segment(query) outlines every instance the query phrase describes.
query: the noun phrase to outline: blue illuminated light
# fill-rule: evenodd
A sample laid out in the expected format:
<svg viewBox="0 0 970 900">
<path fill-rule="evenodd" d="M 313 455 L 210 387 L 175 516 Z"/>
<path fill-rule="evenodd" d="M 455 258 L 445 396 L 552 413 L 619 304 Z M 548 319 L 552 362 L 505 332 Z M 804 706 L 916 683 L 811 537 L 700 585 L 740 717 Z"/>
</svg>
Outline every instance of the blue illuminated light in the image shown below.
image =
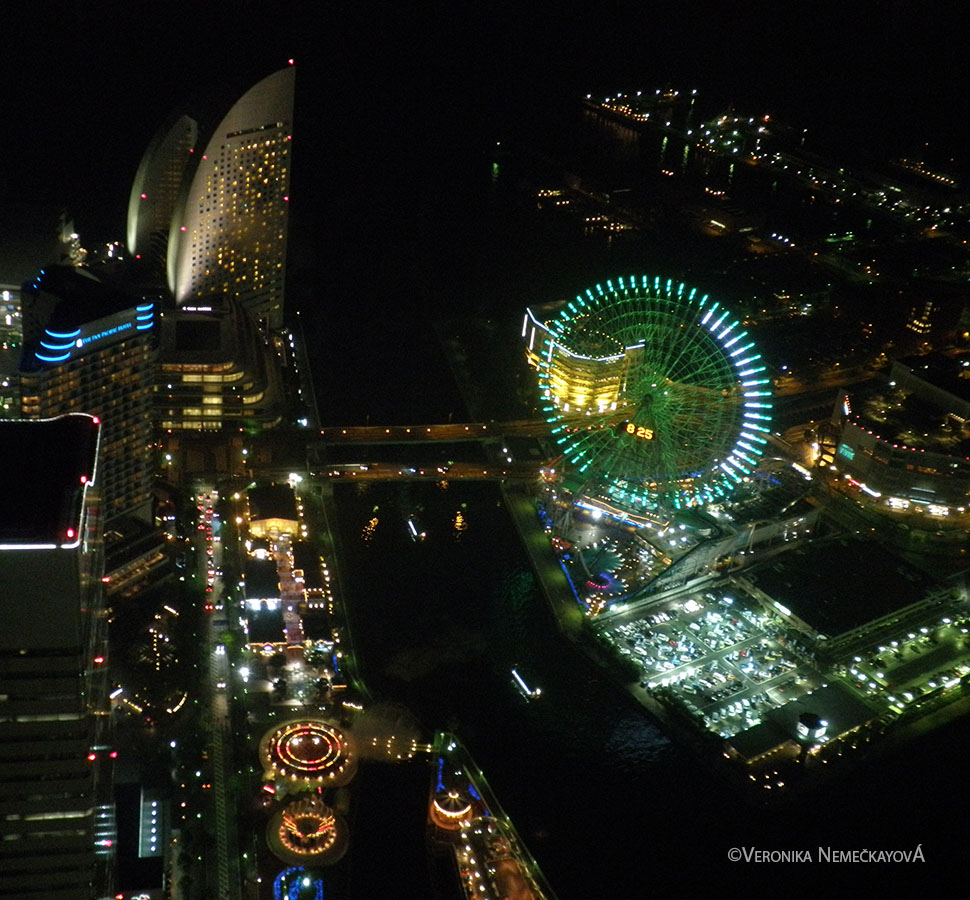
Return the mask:
<svg viewBox="0 0 970 900">
<path fill-rule="evenodd" d="M 93 335 L 81 338 L 81 346 L 91 343 L 100 339 L 126 330 L 132 328 L 132 322 L 127 322 L 104 330 Z"/>
<path fill-rule="evenodd" d="M 49 329 L 46 329 L 46 334 L 50 337 L 57 339 L 72 340 L 78 337 L 81 333 L 81 329 L 79 328 L 74 331 L 69 333 L 62 333 L 54 332 Z"/>
<path fill-rule="evenodd" d="M 469 782 L 468 786 L 468 790 L 470 794 L 482 804 L 486 815 L 489 815 L 487 808 L 484 808 L 484 800 L 471 782 Z"/>
<path fill-rule="evenodd" d="M 323 881 L 319 876 L 315 877 L 302 867 L 293 867 L 280 872 L 274 881 L 274 900 L 324 900 L 324 894 Z"/>
</svg>

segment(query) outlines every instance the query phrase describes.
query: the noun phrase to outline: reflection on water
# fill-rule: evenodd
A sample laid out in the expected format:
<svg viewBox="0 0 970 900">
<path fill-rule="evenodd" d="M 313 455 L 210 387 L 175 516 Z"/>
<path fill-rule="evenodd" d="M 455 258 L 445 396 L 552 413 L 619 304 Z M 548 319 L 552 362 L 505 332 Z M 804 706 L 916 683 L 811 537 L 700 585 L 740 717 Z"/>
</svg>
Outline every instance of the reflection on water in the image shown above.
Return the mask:
<svg viewBox="0 0 970 900">
<path fill-rule="evenodd" d="M 965 819 L 969 783 L 962 777 L 970 720 L 909 749 L 907 759 L 867 764 L 844 780 L 778 813 L 749 809 L 662 732 L 576 648 L 560 638 L 494 486 L 453 481 L 444 489 L 436 484 L 336 486 L 337 527 L 341 541 L 342 580 L 353 615 L 353 634 L 368 683 L 378 697 L 413 711 L 425 736 L 440 728 L 456 731 L 471 751 L 562 899 L 710 895 L 688 890 L 700 871 L 715 871 L 720 886 L 754 877 L 752 867 L 729 866 L 727 848 L 743 844 L 762 849 L 923 845 L 930 863 L 965 858 L 962 831 L 935 824 Z M 383 251 L 380 266 L 371 266 L 374 247 L 355 240 L 362 258 L 354 269 L 354 302 L 310 322 L 311 345 L 330 348 L 330 335 L 343 334 L 344 353 L 382 362 L 365 377 L 322 356 L 314 370 L 329 421 L 460 421 L 465 414 L 429 320 L 475 315 L 517 323 L 526 304 L 570 296 L 589 281 L 589 273 L 689 271 L 696 263 L 697 247 L 668 225 L 669 209 L 682 205 L 668 182 L 696 188 L 731 180 L 731 198 L 743 208 L 770 210 L 769 224 L 806 216 L 800 193 L 759 169 L 700 154 L 679 138 L 656 131 L 618 136 L 593 118 L 582 117 L 546 138 L 556 153 L 502 161 L 500 171 L 478 158 L 481 179 L 470 178 L 465 162 L 445 152 L 429 160 L 421 204 L 394 203 L 405 261 Z M 563 171 L 593 174 L 600 187 L 646 186 L 643 196 L 656 224 L 643 241 L 620 241 L 610 250 L 534 209 L 532 187 L 561 185 Z M 544 692 L 530 703 L 514 690 L 508 673 L 519 665 Z M 866 229 L 846 210 L 836 220 L 840 230 Z M 411 540 L 406 520 L 416 513 L 426 539 Z M 401 772 L 374 768 L 372 778 L 392 782 Z M 791 871 L 770 869 L 775 890 Z M 463 459 L 461 446 L 442 451 L 442 459 Z M 397 184 L 377 183 L 383 195 L 396 196 Z M 423 773 L 418 771 L 414 796 L 424 797 Z M 405 828 L 383 842 L 413 838 Z M 703 253 L 715 254 L 717 241 L 707 241 Z M 818 228 L 836 227 L 819 213 Z"/>
<path fill-rule="evenodd" d="M 343 576 L 353 617 L 354 637 L 369 686 L 380 699 L 407 704 L 427 732 L 437 728 L 455 729 L 471 750 L 562 898 L 594 895 L 607 879 L 623 879 L 608 862 L 631 824 L 638 828 L 642 817 L 630 811 L 655 804 L 656 783 L 669 783 L 671 771 L 684 766 L 677 752 L 644 712 L 613 686 L 579 650 L 559 636 L 495 485 L 452 482 L 445 493 L 433 484 L 374 484 L 362 493 L 350 486 L 338 486 L 335 497 L 345 565 Z M 509 672 L 520 664 L 543 690 L 541 698 L 529 702 L 514 689 Z M 420 507 L 426 539 L 418 544 L 408 539 L 405 512 Z M 597 862 L 578 863 L 574 851 L 580 832 Z M 361 537 L 376 504 L 382 511 L 381 528 Z M 455 542 L 455 505 L 463 510 L 462 541 Z M 615 802 L 618 790 L 630 805 L 618 814 Z M 600 823 L 587 834 L 589 822 Z"/>
<path fill-rule="evenodd" d="M 631 714 L 617 720 L 604 745 L 604 755 L 613 763 L 615 775 L 633 777 L 644 762 L 658 761 L 669 748 L 669 741 L 639 715 Z"/>
<path fill-rule="evenodd" d="M 353 617 L 353 634 L 368 684 L 378 699 L 407 708 L 426 737 L 435 729 L 455 730 L 472 753 L 561 899 L 639 900 L 666 886 L 679 896 L 702 875 L 725 884 L 755 876 L 727 863 L 726 850 L 737 845 L 769 849 L 829 846 L 930 847 L 938 864 L 955 858 L 963 834 L 941 827 L 966 802 L 967 784 L 957 773 L 970 726 L 962 722 L 914 747 L 908 777 L 901 783 L 898 759 L 866 763 L 850 776 L 780 810 L 752 809 L 681 746 L 669 741 L 649 717 L 578 649 L 558 634 L 495 485 L 453 481 L 444 492 L 436 484 L 337 486 L 335 496 L 345 587 Z M 514 665 L 527 673 L 529 683 L 542 686 L 542 697 L 528 701 L 514 687 L 509 673 Z M 407 535 L 406 512 L 419 508 L 427 539 L 416 544 Z M 382 523 L 365 542 L 361 535 L 378 504 Z M 457 507 L 468 525 L 454 541 Z"/>
</svg>

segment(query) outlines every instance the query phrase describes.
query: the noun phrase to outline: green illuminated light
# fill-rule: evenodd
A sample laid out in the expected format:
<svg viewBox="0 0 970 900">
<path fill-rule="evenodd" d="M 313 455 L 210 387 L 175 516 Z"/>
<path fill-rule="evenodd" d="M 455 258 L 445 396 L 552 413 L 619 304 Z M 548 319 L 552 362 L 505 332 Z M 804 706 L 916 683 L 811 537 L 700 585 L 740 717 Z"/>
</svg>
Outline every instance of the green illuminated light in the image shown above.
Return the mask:
<svg viewBox="0 0 970 900">
<path fill-rule="evenodd" d="M 644 276 L 618 277 L 586 289 L 582 317 L 562 315 L 559 339 L 540 363 L 540 382 L 559 413 L 552 420 L 583 415 L 587 426 L 564 434 L 565 420 L 554 431 L 566 457 L 591 474 L 590 489 L 604 491 L 626 505 L 697 505 L 730 492 L 754 468 L 766 441 L 751 432 L 769 432 L 750 419 L 770 422 L 770 417 L 750 410 L 770 411 L 772 404 L 749 398 L 770 398 L 769 380 L 748 377 L 764 371 L 764 367 L 742 368 L 760 359 L 751 340 L 731 351 L 748 333 L 732 334 L 737 325 L 728 309 L 680 283 Z M 631 441 L 619 424 L 631 424 L 651 440 Z M 644 484 L 643 491 L 619 490 L 619 484 Z M 604 339 L 625 351 L 606 353 Z M 733 456 L 733 466 L 715 463 Z"/>
</svg>

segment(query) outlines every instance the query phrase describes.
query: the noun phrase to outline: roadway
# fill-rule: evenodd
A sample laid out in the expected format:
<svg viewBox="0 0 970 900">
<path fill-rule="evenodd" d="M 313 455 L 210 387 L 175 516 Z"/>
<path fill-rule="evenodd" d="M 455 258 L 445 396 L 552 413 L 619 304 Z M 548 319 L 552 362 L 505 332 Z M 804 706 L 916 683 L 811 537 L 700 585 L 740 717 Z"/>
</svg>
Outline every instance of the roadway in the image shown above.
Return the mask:
<svg viewBox="0 0 970 900">
<path fill-rule="evenodd" d="M 321 444 L 348 443 L 373 443 L 377 444 L 400 443 L 478 441 L 491 437 L 514 436 L 538 437 L 549 434 L 549 425 L 544 419 L 481 423 L 459 423 L 396 425 L 353 425 L 329 427 L 319 430 L 319 440 L 308 440 L 309 447 Z"/>
<path fill-rule="evenodd" d="M 538 477 L 539 463 L 534 460 L 499 464 L 478 462 L 455 462 L 445 467 L 433 462 L 423 466 L 407 462 L 385 462 L 332 464 L 312 473 L 315 477 L 334 480 L 377 481 L 400 480 L 419 481 L 466 480 L 532 480 Z"/>
<path fill-rule="evenodd" d="M 309 458 L 312 469 L 326 470 L 327 463 L 314 464 L 316 460 L 334 461 L 338 448 L 368 445 L 495 442 L 507 437 L 542 439 L 550 437 L 550 424 L 543 418 L 503 421 L 418 424 L 350 425 L 329 426 L 318 431 L 282 429 L 272 430 L 247 438 L 239 435 L 227 449 L 221 436 L 184 433 L 173 437 L 168 444 L 167 476 L 175 483 L 189 484 L 193 477 L 252 478 L 257 475 L 285 477 L 291 471 L 304 472 Z M 786 378 L 775 391 L 776 421 L 827 417 L 834 403 L 836 388 L 872 378 L 872 371 L 865 367 L 847 367 L 841 371 L 828 370 L 807 384 L 795 378 Z M 503 474 L 493 464 L 483 475 L 474 475 L 475 466 L 460 468 L 452 477 L 483 478 L 523 477 L 523 471 L 516 467 Z M 397 466 L 397 476 L 393 471 L 394 464 L 383 464 L 379 477 L 398 477 L 405 468 L 424 469 L 427 474 L 419 477 L 434 477 L 431 466 L 417 466 L 410 462 Z"/>
<path fill-rule="evenodd" d="M 550 423 L 544 418 L 498 422 L 454 423 L 396 425 L 351 425 L 327 427 L 319 431 L 317 437 L 308 439 L 308 451 L 312 451 L 339 444 L 376 444 L 479 441 L 506 436 L 540 438 L 550 436 Z M 789 417 L 792 413 L 812 411 L 827 415 L 834 406 L 836 393 L 840 388 L 870 380 L 875 374 L 872 368 L 862 365 L 826 370 L 806 383 L 793 376 L 786 376 L 773 391 L 772 398 L 778 415 Z M 567 425 L 589 421 L 587 416 L 566 417 L 562 420 Z"/>
<path fill-rule="evenodd" d="M 215 817 L 216 870 L 208 869 L 206 877 L 210 887 L 216 887 L 216 896 L 225 900 L 241 900 L 242 871 L 240 866 L 237 803 L 230 781 L 234 769 L 231 726 L 228 693 L 231 674 L 225 649 L 220 642 L 220 634 L 228 628 L 222 601 L 223 587 L 220 576 L 210 573 L 210 567 L 216 571 L 221 564 L 222 549 L 221 542 L 203 538 L 197 533 L 197 543 L 202 546 L 198 556 L 202 582 L 211 584 L 212 592 L 206 594 L 207 603 L 219 610 L 210 614 L 205 637 L 210 660 L 205 688 L 208 695 L 209 711 L 207 729 L 212 762 L 211 800 Z M 199 488 L 197 498 L 204 507 L 207 519 L 215 530 L 215 505 L 217 494 L 212 485 Z M 206 562 L 206 551 L 213 551 L 212 562 Z"/>
</svg>

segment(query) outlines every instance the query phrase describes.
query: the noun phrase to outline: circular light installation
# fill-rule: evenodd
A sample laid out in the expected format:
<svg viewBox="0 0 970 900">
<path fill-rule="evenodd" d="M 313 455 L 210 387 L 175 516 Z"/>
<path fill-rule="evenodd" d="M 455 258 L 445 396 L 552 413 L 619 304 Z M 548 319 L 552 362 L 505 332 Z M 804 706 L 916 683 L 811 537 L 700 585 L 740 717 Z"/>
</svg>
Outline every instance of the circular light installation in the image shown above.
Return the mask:
<svg viewBox="0 0 970 900">
<path fill-rule="evenodd" d="M 311 862 L 315 865 L 331 865 L 343 857 L 348 845 L 348 831 L 343 819 L 335 814 L 323 800 L 316 796 L 309 796 L 291 803 L 274 815 L 269 822 L 267 833 L 267 843 L 274 854 L 283 861 L 292 863 Z"/>
<path fill-rule="evenodd" d="M 312 875 L 302 867 L 291 867 L 279 873 L 274 881 L 274 900 L 324 900 L 324 887 L 322 879 Z"/>
<path fill-rule="evenodd" d="M 330 723 L 314 720 L 300 720 L 282 724 L 265 735 L 260 743 L 260 754 L 267 779 L 284 778 L 312 785 L 322 784 L 336 786 L 348 783 L 356 772 L 356 761 L 347 738 L 342 731 Z"/>
<path fill-rule="evenodd" d="M 434 797 L 431 806 L 431 819 L 437 827 L 449 831 L 457 831 L 473 817 L 472 804 L 455 790 L 439 791 Z"/>
<path fill-rule="evenodd" d="M 330 769 L 339 759 L 342 751 L 339 732 L 301 723 L 285 730 L 275 742 L 274 750 L 282 761 L 289 769 L 307 774 L 314 774 Z"/>
<path fill-rule="evenodd" d="M 543 405 L 575 492 L 625 511 L 639 512 L 699 506 L 726 496 L 750 474 L 767 445 L 772 409 L 770 381 L 753 341 L 729 309 L 681 283 L 635 275 L 596 285 L 565 304 L 556 316 L 544 322 L 538 369 Z"/>
<path fill-rule="evenodd" d="M 270 828 L 275 830 L 270 845 L 274 853 L 284 859 L 313 859 L 314 863 L 326 865 L 336 862 L 347 850 L 347 838 L 343 820 L 334 815 L 333 810 L 318 797 L 308 797 L 290 804 L 275 815 L 270 822 Z"/>
<path fill-rule="evenodd" d="M 324 852 L 332 847 L 336 839 L 335 817 L 329 809 L 311 800 L 294 804 L 283 811 L 279 832 L 280 839 L 285 846 L 292 851 L 308 855 L 314 855 Z"/>
<path fill-rule="evenodd" d="M 277 812 L 270 820 L 267 832 L 267 843 L 274 854 L 283 861 L 292 863 L 311 862 L 315 865 L 330 865 L 342 858 L 348 846 L 348 835 L 346 826 L 342 818 L 334 814 L 330 807 L 318 797 L 310 796 L 293 802 Z"/>
</svg>

